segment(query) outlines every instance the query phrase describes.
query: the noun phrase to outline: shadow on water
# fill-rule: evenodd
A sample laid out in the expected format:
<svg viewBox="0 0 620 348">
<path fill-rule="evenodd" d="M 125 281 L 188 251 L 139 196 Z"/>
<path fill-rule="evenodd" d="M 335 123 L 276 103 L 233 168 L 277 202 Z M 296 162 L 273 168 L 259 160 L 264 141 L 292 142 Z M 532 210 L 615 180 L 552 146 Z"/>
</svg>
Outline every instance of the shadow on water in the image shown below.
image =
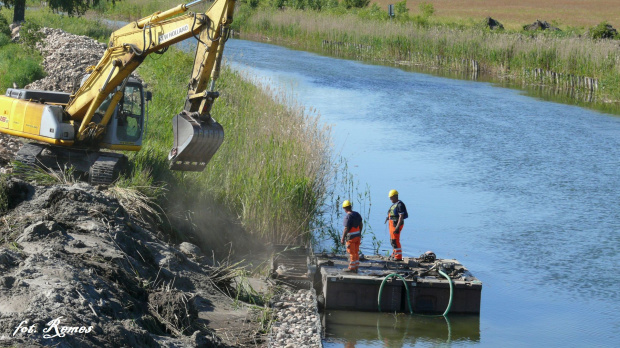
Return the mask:
<svg viewBox="0 0 620 348">
<path fill-rule="evenodd" d="M 355 316 L 346 311 L 328 311 L 322 314 L 322 322 L 324 327 L 329 327 L 329 331 L 326 336 L 325 347 L 338 347 L 342 346 L 359 348 L 366 347 L 409 347 L 417 344 L 434 345 L 449 343 L 475 343 L 480 341 L 480 320 L 478 316 L 462 316 L 452 315 L 447 319 L 441 316 L 422 316 L 401 314 L 355 312 Z"/>
</svg>

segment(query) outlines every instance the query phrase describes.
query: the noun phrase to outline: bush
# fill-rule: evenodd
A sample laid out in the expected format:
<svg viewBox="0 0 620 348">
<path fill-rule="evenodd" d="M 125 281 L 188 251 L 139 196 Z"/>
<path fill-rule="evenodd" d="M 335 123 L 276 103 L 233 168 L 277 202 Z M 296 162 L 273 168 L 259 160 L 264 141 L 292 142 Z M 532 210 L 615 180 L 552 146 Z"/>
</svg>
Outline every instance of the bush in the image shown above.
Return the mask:
<svg viewBox="0 0 620 348">
<path fill-rule="evenodd" d="M 323 8 L 324 8 L 327 3 L 327 1 L 323 0 L 307 0 L 307 8 L 311 9 L 312 10 L 319 11 Z"/>
<path fill-rule="evenodd" d="M 343 0 L 342 4 L 343 4 L 344 7 L 348 9 L 353 8 L 364 8 L 368 6 L 370 2 L 370 0 Z"/>
<path fill-rule="evenodd" d="M 423 17 L 430 17 L 434 14 L 435 10 L 433 5 L 431 3 L 423 2 L 419 4 L 419 8 L 420 12 Z"/>
<path fill-rule="evenodd" d="M 409 15 L 409 10 L 406 5 L 406 0 L 402 0 L 404 1 L 397 2 L 394 7 L 394 13 L 396 18 L 405 20 L 408 19 Z"/>
<path fill-rule="evenodd" d="M 35 49 L 37 43 L 42 41 L 44 36 L 41 31 L 41 26 L 32 21 L 27 21 L 22 24 L 20 31 L 20 43 L 26 47 L 31 49 Z"/>
<path fill-rule="evenodd" d="M 589 29 L 588 34 L 593 39 L 617 39 L 619 36 L 617 30 L 612 27 L 608 22 L 602 22 L 597 25 Z"/>
<path fill-rule="evenodd" d="M 10 39 L 11 34 L 11 30 L 10 30 L 8 21 L 7 20 L 4 16 L 0 15 L 0 34 L 3 34 L 9 37 Z"/>
<path fill-rule="evenodd" d="M 305 9 L 306 5 L 306 0 L 288 0 L 287 3 L 289 7 L 296 9 L 301 10 Z"/>
<path fill-rule="evenodd" d="M 358 12 L 358 16 L 361 18 L 368 19 L 382 20 L 386 20 L 389 18 L 388 15 L 387 11 L 382 10 L 375 2 L 371 7 L 364 9 L 363 9 Z"/>
<path fill-rule="evenodd" d="M 286 0 L 268 0 L 268 2 L 269 6 L 275 8 L 280 9 L 284 7 Z"/>
<path fill-rule="evenodd" d="M 11 42 L 11 38 L 5 34 L 4 33 L 0 33 L 0 47 L 4 46 L 10 43 Z"/>
</svg>

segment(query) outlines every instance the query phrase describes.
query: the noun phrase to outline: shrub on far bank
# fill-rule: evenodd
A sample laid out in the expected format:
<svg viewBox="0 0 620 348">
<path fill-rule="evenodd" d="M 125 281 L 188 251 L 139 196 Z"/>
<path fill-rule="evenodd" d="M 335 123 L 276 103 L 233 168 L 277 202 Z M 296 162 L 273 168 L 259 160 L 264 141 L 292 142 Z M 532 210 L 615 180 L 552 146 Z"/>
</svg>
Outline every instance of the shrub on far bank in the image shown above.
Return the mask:
<svg viewBox="0 0 620 348">
<path fill-rule="evenodd" d="M 370 2 L 370 0 L 343 0 L 342 3 L 344 7 L 348 9 L 353 8 L 364 8 L 368 6 Z"/>
<path fill-rule="evenodd" d="M 616 39 L 620 38 L 617 30 L 612 27 L 608 22 L 604 21 L 593 27 L 588 30 L 588 36 L 594 39 Z"/>
</svg>

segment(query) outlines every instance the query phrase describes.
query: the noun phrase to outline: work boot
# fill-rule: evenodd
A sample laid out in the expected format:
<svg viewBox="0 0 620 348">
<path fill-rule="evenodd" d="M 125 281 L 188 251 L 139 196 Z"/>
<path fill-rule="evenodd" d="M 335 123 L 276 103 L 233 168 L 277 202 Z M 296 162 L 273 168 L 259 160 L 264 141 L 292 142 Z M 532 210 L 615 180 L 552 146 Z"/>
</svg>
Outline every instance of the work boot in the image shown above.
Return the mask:
<svg viewBox="0 0 620 348">
<path fill-rule="evenodd" d="M 358 273 L 358 270 L 356 269 L 345 269 L 344 272 L 349 273 Z"/>
</svg>

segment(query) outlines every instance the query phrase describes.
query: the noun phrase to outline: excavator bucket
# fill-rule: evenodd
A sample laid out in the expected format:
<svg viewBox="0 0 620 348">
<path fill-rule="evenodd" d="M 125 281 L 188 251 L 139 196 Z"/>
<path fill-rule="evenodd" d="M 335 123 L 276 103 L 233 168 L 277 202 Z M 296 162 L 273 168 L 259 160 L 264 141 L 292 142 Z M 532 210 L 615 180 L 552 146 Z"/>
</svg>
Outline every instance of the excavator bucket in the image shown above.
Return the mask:
<svg viewBox="0 0 620 348">
<path fill-rule="evenodd" d="M 206 121 L 201 121 L 184 111 L 172 118 L 174 138 L 173 147 L 169 154 L 168 158 L 171 170 L 187 171 L 203 171 L 207 164 L 219 148 L 223 141 L 224 135 L 223 127 L 213 119 Z"/>
</svg>

